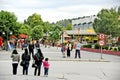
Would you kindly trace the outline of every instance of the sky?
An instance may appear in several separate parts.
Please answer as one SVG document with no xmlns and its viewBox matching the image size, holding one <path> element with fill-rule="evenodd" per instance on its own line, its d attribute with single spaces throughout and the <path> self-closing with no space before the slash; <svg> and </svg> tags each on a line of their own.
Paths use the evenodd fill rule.
<svg viewBox="0 0 120 80">
<path fill-rule="evenodd" d="M 40 15 L 41 15 L 41 17 L 43 21 L 47 21 L 51 23 L 54 22 L 64 19 L 70 19 L 79 17 L 86 16 L 96 15 L 101 9 L 106 8 L 104 9 L 109 9 L 113 7 L 117 7 L 120 6 L 120 0 L 0 0 L 0 10 L 6 10 L 10 12 L 14 12 L 14 13 L 17 17 L 19 22 L 22 22 L 34 13 L 36 13 Z"/>
</svg>

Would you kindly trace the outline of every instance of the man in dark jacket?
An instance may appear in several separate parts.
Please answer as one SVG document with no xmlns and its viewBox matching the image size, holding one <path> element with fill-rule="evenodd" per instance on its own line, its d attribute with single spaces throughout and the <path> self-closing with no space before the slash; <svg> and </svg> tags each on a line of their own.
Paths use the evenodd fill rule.
<svg viewBox="0 0 120 80">
<path fill-rule="evenodd" d="M 29 41 L 29 44 L 28 46 L 30 57 L 32 52 L 32 58 L 34 55 L 34 43 Z"/>
</svg>

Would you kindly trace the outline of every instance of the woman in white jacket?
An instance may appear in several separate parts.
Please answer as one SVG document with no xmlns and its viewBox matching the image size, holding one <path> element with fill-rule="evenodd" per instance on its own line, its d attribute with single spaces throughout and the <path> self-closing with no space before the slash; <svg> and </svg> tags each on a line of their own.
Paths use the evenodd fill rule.
<svg viewBox="0 0 120 80">
<path fill-rule="evenodd" d="M 16 75 L 17 74 L 17 70 L 18 64 L 20 60 L 20 56 L 17 51 L 18 50 L 14 49 L 11 56 L 12 60 L 13 73 L 13 75 Z"/>
</svg>

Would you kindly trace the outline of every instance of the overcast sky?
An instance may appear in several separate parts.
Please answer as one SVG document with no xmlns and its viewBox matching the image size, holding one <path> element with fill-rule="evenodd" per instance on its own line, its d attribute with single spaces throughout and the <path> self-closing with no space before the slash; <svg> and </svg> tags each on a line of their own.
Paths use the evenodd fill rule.
<svg viewBox="0 0 120 80">
<path fill-rule="evenodd" d="M 23 22 L 25 18 L 26 20 L 28 17 L 29 16 L 33 14 L 33 13 L 37 13 L 41 15 L 41 17 L 43 20 L 44 21 L 54 22 L 64 19 L 69 19 L 85 16 L 95 15 L 103 8 L 109 9 L 113 7 L 118 7 L 120 4 L 120 0 L 0 0 L 0 10 L 8 10 L 6 11 L 14 12 L 17 17 L 18 17 L 18 21 Z"/>
</svg>

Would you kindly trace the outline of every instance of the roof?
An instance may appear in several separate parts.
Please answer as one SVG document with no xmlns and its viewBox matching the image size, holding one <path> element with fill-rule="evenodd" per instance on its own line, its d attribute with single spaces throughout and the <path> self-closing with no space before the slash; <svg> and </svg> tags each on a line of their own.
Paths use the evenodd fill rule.
<svg viewBox="0 0 120 80">
<path fill-rule="evenodd" d="M 86 30 L 68 30 L 67 29 L 66 34 L 71 35 L 97 35 L 93 29 L 88 29 Z"/>
</svg>

